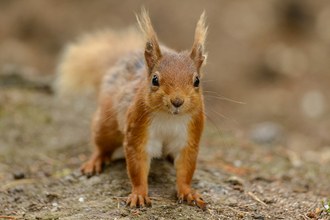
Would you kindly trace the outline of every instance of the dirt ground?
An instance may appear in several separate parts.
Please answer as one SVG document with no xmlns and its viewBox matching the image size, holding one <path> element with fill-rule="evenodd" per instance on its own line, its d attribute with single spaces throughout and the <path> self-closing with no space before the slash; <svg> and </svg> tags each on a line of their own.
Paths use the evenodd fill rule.
<svg viewBox="0 0 330 220">
<path fill-rule="evenodd" d="M 82 100 L 75 103 L 75 111 L 72 111 L 72 103 L 66 103 L 47 93 L 31 89 L 2 88 L 0 94 L 1 111 L 0 136 L 1 143 L 0 202 L 0 216 L 12 216 L 29 219 L 179 219 L 309 219 L 312 215 L 320 219 L 330 218 L 323 212 L 321 201 L 327 201 L 330 190 L 329 149 L 298 154 L 279 145 L 261 145 L 253 144 L 238 132 L 223 132 L 221 136 L 211 123 L 206 128 L 203 136 L 198 164 L 192 187 L 200 191 L 209 205 L 206 211 L 184 204 L 177 204 L 175 190 L 175 171 L 172 164 L 164 160 L 153 161 L 149 178 L 149 197 L 155 197 L 152 208 L 130 210 L 121 199 L 130 193 L 131 187 L 124 161 L 120 160 L 106 166 L 103 173 L 88 179 L 80 175 L 78 168 L 90 154 L 90 148 L 87 136 L 89 135 L 89 120 L 92 109 L 81 108 Z"/>
<path fill-rule="evenodd" d="M 62 1 L 31 1 L 26 2 L 16 1 L 0 1 L 0 219 L 93 219 L 322 219 L 330 219 L 325 210 L 330 198 L 330 73 L 330 4 L 326 1 L 254 1 L 198 1 L 188 2 L 192 10 L 182 12 L 182 8 L 186 7 L 187 1 Z M 79 34 L 106 27 L 123 28 L 135 23 L 134 12 L 138 12 L 143 4 L 149 8 L 152 20 L 161 41 L 178 50 L 190 48 L 192 42 L 194 26 L 200 13 L 205 9 L 210 30 L 206 48 L 210 53 L 203 83 L 207 113 L 210 117 L 202 138 L 197 168 L 193 179 L 192 188 L 198 190 L 209 204 L 205 211 L 193 206 L 176 203 L 175 170 L 167 160 L 153 160 L 148 181 L 153 207 L 132 210 L 125 206 L 124 199 L 130 192 L 131 188 L 124 160 L 119 160 L 105 166 L 104 173 L 88 179 L 79 173 L 79 167 L 91 154 L 89 126 L 91 117 L 96 107 L 96 98 L 73 97 L 58 98 L 52 88 L 56 65 L 61 51 L 66 43 L 75 39 Z M 246 104 L 214 98 L 219 94 Z"/>
</svg>

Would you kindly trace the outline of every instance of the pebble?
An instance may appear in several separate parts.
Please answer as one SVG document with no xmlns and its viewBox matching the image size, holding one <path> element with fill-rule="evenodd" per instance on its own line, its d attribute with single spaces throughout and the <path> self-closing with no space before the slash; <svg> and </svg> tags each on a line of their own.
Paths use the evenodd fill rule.
<svg viewBox="0 0 330 220">
<path fill-rule="evenodd" d="M 81 172 L 77 170 L 76 170 L 74 171 L 73 171 L 71 175 L 73 176 L 71 177 L 78 178 L 80 177 L 83 176 Z"/>
<path fill-rule="evenodd" d="M 20 171 L 15 171 L 13 174 L 15 180 L 22 179 L 26 178 L 25 177 L 24 173 Z"/>
<path fill-rule="evenodd" d="M 71 175 L 67 175 L 69 176 L 64 177 L 64 180 L 70 182 L 70 183 L 75 182 L 76 182 L 75 178 Z"/>
<path fill-rule="evenodd" d="M 54 212 L 58 211 L 58 207 L 55 207 L 49 211 Z"/>
<path fill-rule="evenodd" d="M 265 219 L 265 217 L 261 215 L 255 215 L 254 217 L 253 215 L 254 219 L 263 219 L 261 220 Z"/>
<path fill-rule="evenodd" d="M 279 142 L 283 140 L 283 128 L 279 124 L 271 122 L 266 122 L 255 125 L 255 126 L 251 131 L 249 137 L 250 135 L 250 140 L 256 143 L 261 144 L 271 144 Z"/>
<path fill-rule="evenodd" d="M 234 162 L 234 166 L 239 167 L 241 167 L 243 164 L 243 162 L 239 160 L 235 160 Z"/>
<path fill-rule="evenodd" d="M 86 177 L 82 175 L 82 176 L 79 177 L 79 181 L 83 182 L 86 181 Z"/>
<path fill-rule="evenodd" d="M 206 181 L 201 180 L 200 182 L 199 180 L 198 186 L 203 188 L 204 187 L 210 189 L 208 190 L 213 190 L 213 192 L 216 192 L 221 194 L 225 194 L 227 192 L 224 192 L 222 187 L 220 185 L 216 184 L 212 184 Z"/>
<path fill-rule="evenodd" d="M 78 201 L 80 202 L 84 202 L 84 198 L 82 197 L 80 197 Z"/>
<path fill-rule="evenodd" d="M 233 184 L 234 185 L 243 185 L 244 181 L 243 179 L 236 176 L 232 176 L 230 177 L 226 180 L 226 181 Z"/>
<path fill-rule="evenodd" d="M 226 199 L 224 203 L 226 204 L 224 205 L 234 206 L 238 204 L 236 203 L 238 203 L 236 198 L 230 197 Z"/>
<path fill-rule="evenodd" d="M 90 185 L 94 185 L 99 183 L 103 180 L 98 176 L 92 176 L 91 178 L 87 179 L 86 183 Z"/>
</svg>

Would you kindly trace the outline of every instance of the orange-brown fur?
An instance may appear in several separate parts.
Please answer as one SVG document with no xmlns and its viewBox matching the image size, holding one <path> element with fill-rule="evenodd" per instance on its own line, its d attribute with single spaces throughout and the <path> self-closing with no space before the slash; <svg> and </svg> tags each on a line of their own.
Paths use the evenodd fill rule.
<svg viewBox="0 0 330 220">
<path fill-rule="evenodd" d="M 109 60 L 102 63 L 101 67 L 95 69 L 97 75 L 90 81 L 86 73 L 82 74 L 83 79 L 73 81 L 79 76 L 73 76 L 77 72 L 72 70 L 79 60 L 74 60 L 75 64 L 71 64 L 73 58 L 81 56 L 75 55 L 75 51 L 83 51 L 78 47 L 68 51 L 61 64 L 58 82 L 60 87 L 65 87 L 61 90 L 68 90 L 67 85 L 80 88 L 89 83 L 98 88 L 98 83 L 101 79 L 100 75 L 104 76 L 99 94 L 99 105 L 92 122 L 92 135 L 94 146 L 94 151 L 91 157 L 81 168 L 82 172 L 88 176 L 101 172 L 103 163 L 110 160 L 113 153 L 119 147 L 124 146 L 128 172 L 130 177 L 133 189 L 127 200 L 131 207 L 151 205 L 148 195 L 148 187 L 147 180 L 150 164 L 154 151 L 152 144 L 157 135 L 166 135 L 171 134 L 170 127 L 166 127 L 157 134 L 150 133 L 149 127 L 153 125 L 155 117 L 176 117 L 187 116 L 188 120 L 187 129 L 173 138 L 182 137 L 185 144 L 181 146 L 178 154 L 166 155 L 173 158 L 177 172 L 177 186 L 179 202 L 187 200 L 189 204 L 197 203 L 201 208 L 205 208 L 206 204 L 199 193 L 191 190 L 190 186 L 196 166 L 199 143 L 204 124 L 204 108 L 202 91 L 196 81 L 202 77 L 201 69 L 207 60 L 204 51 L 204 45 L 207 29 L 205 25 L 205 17 L 203 13 L 197 25 L 193 47 L 190 52 L 186 51 L 178 53 L 164 46 L 160 46 L 155 32 L 152 26 L 147 12 L 143 10 L 138 22 L 144 37 L 145 48 L 140 46 L 140 41 L 136 40 L 129 53 L 123 56 L 121 52 L 108 53 Z M 173 139 L 172 144 L 181 144 L 180 140 Z M 110 64 L 107 71 L 103 68 L 106 63 Z M 176 150 L 175 146 L 168 146 L 171 151 Z M 113 60 L 120 60 L 117 64 L 113 64 Z M 100 56 L 99 54 L 95 54 L 93 60 Z M 65 73 L 65 69 L 70 69 L 70 73 Z M 79 68 L 83 70 L 83 62 Z M 92 46 L 87 50 L 93 50 Z M 157 78 L 157 84 L 153 81 Z M 89 70 L 94 68 L 85 68 Z"/>
</svg>

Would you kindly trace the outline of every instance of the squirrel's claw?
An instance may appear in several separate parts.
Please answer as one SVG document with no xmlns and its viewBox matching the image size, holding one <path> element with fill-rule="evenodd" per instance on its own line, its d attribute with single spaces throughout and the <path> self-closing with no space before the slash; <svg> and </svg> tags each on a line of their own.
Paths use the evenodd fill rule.
<svg viewBox="0 0 330 220">
<path fill-rule="evenodd" d="M 146 207 L 144 206 L 150 207 L 152 206 L 151 202 L 148 196 L 144 196 L 135 194 L 130 194 L 126 202 L 126 206 L 130 206 L 130 208 L 136 208 L 138 205 L 141 208 Z"/>
<path fill-rule="evenodd" d="M 136 208 L 138 199 L 137 196 L 138 195 L 133 195 L 133 197 L 131 201 L 130 208 Z"/>
<path fill-rule="evenodd" d="M 203 199 L 202 198 L 194 197 L 194 199 L 196 203 L 201 209 L 205 210 L 208 204 L 207 202 L 203 201 Z"/>
<path fill-rule="evenodd" d="M 92 177 L 95 173 L 101 173 L 102 171 L 102 165 L 104 161 L 101 156 L 97 156 L 95 157 L 91 157 L 89 161 L 85 162 L 81 167 L 80 169 L 81 173 L 87 177 L 88 178 Z"/>
<path fill-rule="evenodd" d="M 195 201 L 191 193 L 190 193 L 187 198 L 187 201 L 188 205 L 195 205 Z"/>
<path fill-rule="evenodd" d="M 180 194 L 178 201 L 179 204 L 182 204 L 184 200 L 184 194 Z"/>
<path fill-rule="evenodd" d="M 181 204 L 186 200 L 188 204 L 189 205 L 193 205 L 197 204 L 197 206 L 204 210 L 206 209 L 208 203 L 204 201 L 201 195 L 196 191 L 191 191 L 188 195 L 180 194 L 178 199 L 178 203 Z"/>
<path fill-rule="evenodd" d="M 140 208 L 141 208 L 145 207 L 144 198 L 143 199 L 142 195 L 139 195 L 138 199 L 139 197 L 139 204 Z"/>
<path fill-rule="evenodd" d="M 152 207 L 152 205 L 151 200 L 147 197 L 145 197 L 146 205 L 148 207 Z"/>
</svg>

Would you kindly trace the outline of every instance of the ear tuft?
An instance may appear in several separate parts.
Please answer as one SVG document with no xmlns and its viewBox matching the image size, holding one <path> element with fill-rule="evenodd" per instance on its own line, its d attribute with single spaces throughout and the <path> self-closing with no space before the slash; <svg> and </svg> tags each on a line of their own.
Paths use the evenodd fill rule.
<svg viewBox="0 0 330 220">
<path fill-rule="evenodd" d="M 200 17 L 199 22 L 198 20 L 197 26 L 195 32 L 195 37 L 193 46 L 191 52 L 191 57 L 194 61 L 198 70 L 199 69 L 206 63 L 207 54 L 204 51 L 204 47 L 205 41 L 207 34 L 208 27 L 206 27 L 205 22 L 206 19 L 205 14 L 205 10 Z"/>
<path fill-rule="evenodd" d="M 136 15 L 137 19 L 140 29 L 142 32 L 146 42 L 145 51 L 144 55 L 146 64 L 147 65 L 150 72 L 151 72 L 157 62 L 161 59 L 162 55 L 160 49 L 157 36 L 152 26 L 150 18 L 148 13 L 145 8 L 141 8 L 141 14 L 140 16 Z"/>
</svg>

